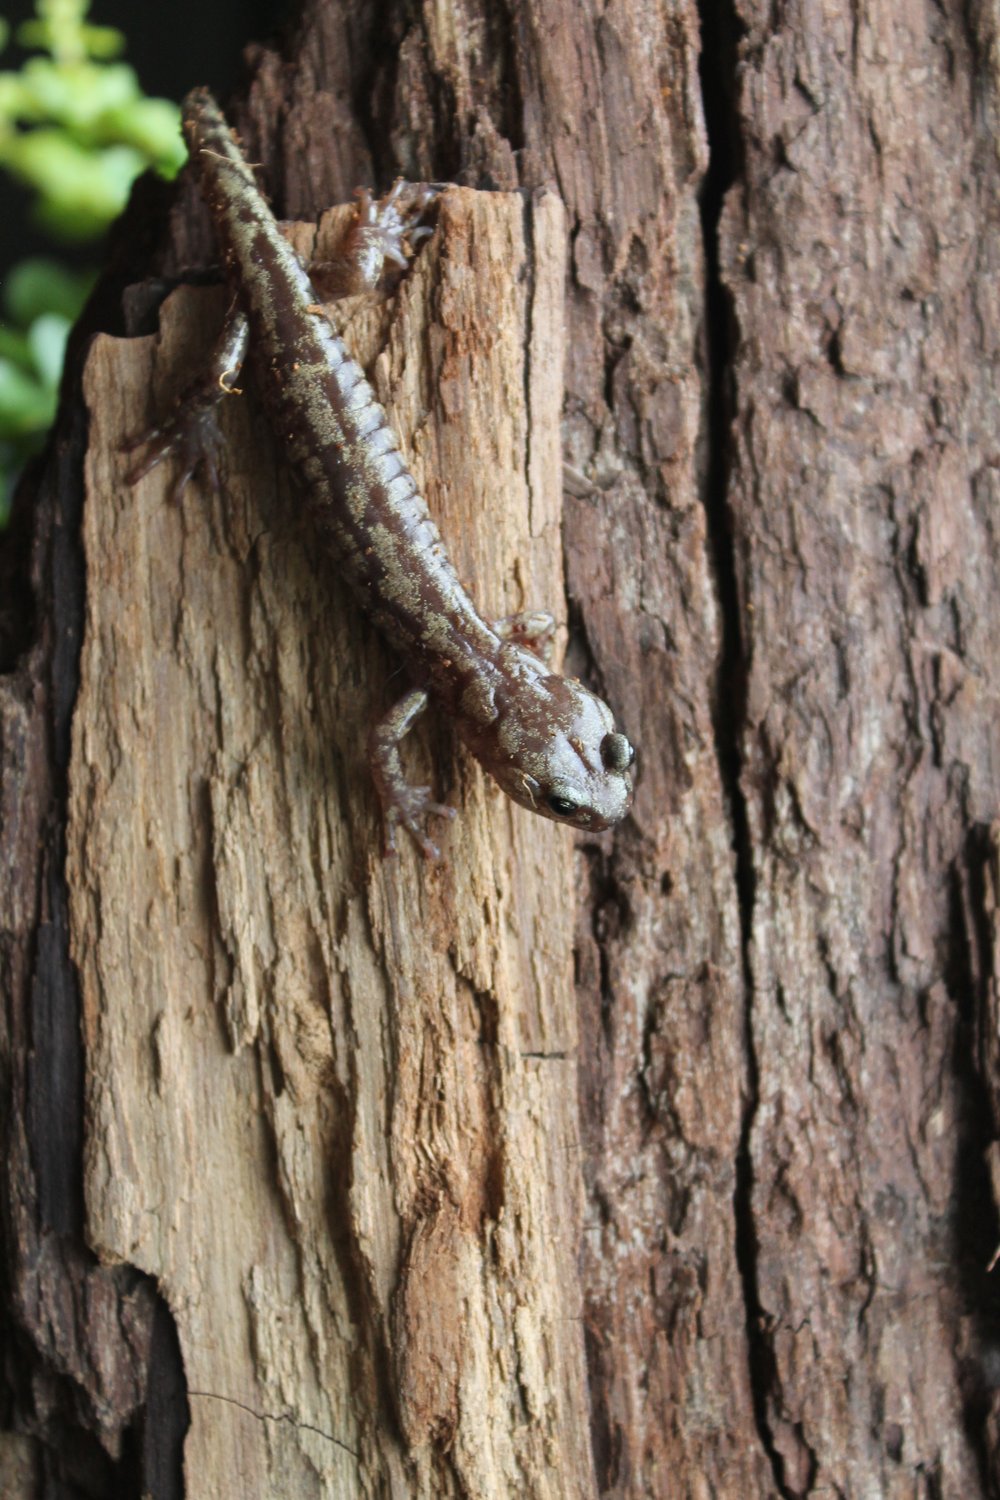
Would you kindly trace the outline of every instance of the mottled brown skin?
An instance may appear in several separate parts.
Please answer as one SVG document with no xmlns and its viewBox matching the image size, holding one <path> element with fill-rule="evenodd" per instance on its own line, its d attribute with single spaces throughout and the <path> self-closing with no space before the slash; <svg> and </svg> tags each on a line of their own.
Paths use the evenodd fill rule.
<svg viewBox="0 0 1000 1500">
<path fill-rule="evenodd" d="M 320 309 L 313 283 L 278 227 L 209 92 L 196 89 L 184 103 L 184 131 L 215 221 L 239 305 L 219 340 L 210 377 L 185 397 L 174 419 L 144 436 L 153 446 L 131 477 L 139 478 L 170 452 L 182 449 L 181 490 L 199 463 L 212 470 L 212 412 L 238 372 L 250 332 L 267 374 L 264 398 L 320 528 L 364 609 L 406 660 L 417 684 L 372 735 L 373 769 L 386 814 L 390 848 L 396 823 L 403 823 L 427 855 L 437 853 L 420 826 L 425 813 L 453 813 L 403 778 L 397 744 L 432 697 L 442 704 L 470 749 L 510 796 L 524 807 L 579 828 L 601 831 L 622 819 L 631 805 L 633 751 L 606 705 L 577 681 L 553 674 L 544 658 L 553 627 L 549 615 L 516 616 L 492 625 L 483 620 L 455 572 L 375 394 Z M 365 197 L 342 261 L 324 268 L 324 290 L 355 291 L 376 283 L 386 257 L 405 264 L 401 243 L 407 230 L 392 194 L 378 206 Z"/>
</svg>

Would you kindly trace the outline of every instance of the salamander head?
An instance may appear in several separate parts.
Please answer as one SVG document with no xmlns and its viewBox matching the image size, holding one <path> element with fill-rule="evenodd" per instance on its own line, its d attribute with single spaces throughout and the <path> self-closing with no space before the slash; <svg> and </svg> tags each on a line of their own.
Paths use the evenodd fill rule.
<svg viewBox="0 0 1000 1500">
<path fill-rule="evenodd" d="M 546 673 L 517 683 L 513 691 L 498 698 L 499 713 L 487 747 L 481 740 L 476 753 L 505 790 L 518 803 L 556 821 L 592 831 L 604 830 L 623 819 L 632 803 L 634 750 L 625 735 L 616 731 L 613 715 L 607 705 L 577 681 Z"/>
</svg>

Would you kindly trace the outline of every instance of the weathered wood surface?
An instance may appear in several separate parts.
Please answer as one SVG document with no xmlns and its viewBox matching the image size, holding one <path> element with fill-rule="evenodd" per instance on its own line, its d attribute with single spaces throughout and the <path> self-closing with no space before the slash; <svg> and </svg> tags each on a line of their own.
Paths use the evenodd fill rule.
<svg viewBox="0 0 1000 1500">
<path fill-rule="evenodd" d="M 582 1197 L 576 1099 L 577 1029 L 572 978 L 572 842 L 557 826 L 514 809 L 439 727 L 408 752 L 418 778 L 444 782 L 461 815 L 443 837 L 446 859 L 430 867 L 409 844 L 386 862 L 366 751 L 367 728 L 405 683 L 313 541 L 252 394 L 226 402 L 227 459 L 219 497 L 194 490 L 172 508 L 167 468 L 130 490 L 119 445 L 190 362 L 193 331 L 218 321 L 226 293 L 183 293 L 165 308 L 155 367 L 153 341 L 97 340 L 84 381 L 91 419 L 83 532 L 88 574 L 107 586 L 89 591 L 71 774 L 68 869 L 87 1065 L 85 1178 L 88 1240 L 102 1259 L 128 1261 L 155 1277 L 176 1320 L 192 1422 L 185 1448 L 186 1494 L 208 1500 L 234 1483 L 246 1494 L 558 1494 L 561 1473 L 591 1488 L 577 1244 Z M 383 399 L 461 571 L 493 617 L 561 596 L 559 526 L 564 226 L 558 199 L 451 191 L 441 203 L 438 231 L 391 302 L 353 304 L 338 321 Z"/>
</svg>

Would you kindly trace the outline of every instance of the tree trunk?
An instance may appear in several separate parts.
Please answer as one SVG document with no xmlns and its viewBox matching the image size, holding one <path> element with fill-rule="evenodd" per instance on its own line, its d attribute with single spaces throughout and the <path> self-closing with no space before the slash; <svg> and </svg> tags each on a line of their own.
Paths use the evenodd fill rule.
<svg viewBox="0 0 1000 1500">
<path fill-rule="evenodd" d="M 410 764 L 460 808 L 438 867 L 408 849 L 384 863 L 364 741 L 404 679 L 316 551 L 252 390 L 227 404 L 223 485 L 170 505 L 165 470 L 129 489 L 119 447 L 188 375 L 226 300 L 218 288 L 179 288 L 159 309 L 159 334 L 94 340 L 7 556 L 0 712 L 4 1402 L 0 1492 L 21 1497 L 410 1496 L 985 1496 L 1000 1493 L 994 1253 L 1000 1185 L 1000 730 L 996 705 L 998 392 L 996 32 L 991 11 L 940 8 L 656 9 L 638 4 L 366 9 L 316 0 L 286 58 L 259 51 L 239 127 L 277 209 L 307 228 L 362 181 L 450 180 L 437 231 L 394 296 L 337 313 L 391 415 L 461 573 L 488 614 L 547 605 L 566 623 L 567 666 L 605 693 L 641 754 L 635 813 L 615 834 L 580 839 L 505 802 L 439 724 L 417 737 Z M 204 214 L 187 188 L 152 258 L 128 230 L 89 327 L 145 332 L 151 292 L 129 292 L 124 323 L 106 313 L 128 271 L 169 275 L 212 259 Z"/>
</svg>

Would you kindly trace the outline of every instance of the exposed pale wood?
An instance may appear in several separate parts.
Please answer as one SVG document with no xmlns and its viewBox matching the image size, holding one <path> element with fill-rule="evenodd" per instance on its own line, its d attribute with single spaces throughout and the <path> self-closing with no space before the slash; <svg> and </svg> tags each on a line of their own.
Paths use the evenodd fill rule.
<svg viewBox="0 0 1000 1500">
<path fill-rule="evenodd" d="M 440 865 L 428 865 L 409 847 L 385 864 L 364 746 L 368 725 L 405 683 L 310 538 L 252 395 L 226 403 L 227 459 L 221 497 L 190 490 L 180 508 L 165 502 L 166 468 L 129 490 L 118 446 L 163 394 L 165 373 L 190 369 L 193 330 L 210 328 L 222 305 L 214 292 L 182 292 L 163 310 L 163 342 L 96 340 L 85 380 L 92 421 L 84 533 L 90 590 L 73 745 L 68 861 L 74 954 L 81 976 L 87 1073 L 86 1204 L 89 1241 L 103 1260 L 126 1260 L 155 1275 L 176 1320 L 192 1412 L 184 1466 L 191 1500 L 227 1492 L 305 1494 L 556 1494 L 591 1488 L 577 1248 L 581 1192 L 576 1093 L 577 1035 L 572 972 L 572 841 L 563 829 L 513 808 L 439 727 L 408 758 L 461 804 Z M 386 403 L 455 557 L 488 613 L 562 599 L 559 544 L 563 227 L 558 200 L 453 192 L 443 200 L 439 229 L 393 302 L 347 308 L 344 331 Z"/>
</svg>

